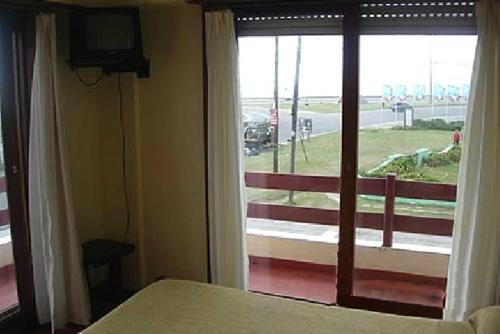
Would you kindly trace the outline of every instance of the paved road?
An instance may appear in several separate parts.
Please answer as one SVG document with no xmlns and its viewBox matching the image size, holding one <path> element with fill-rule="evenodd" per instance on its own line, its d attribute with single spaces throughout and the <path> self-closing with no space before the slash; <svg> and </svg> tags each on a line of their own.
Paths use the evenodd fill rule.
<svg viewBox="0 0 500 334">
<path fill-rule="evenodd" d="M 390 110 L 373 110 L 371 111 L 362 111 L 360 115 L 360 127 L 364 128 L 369 127 L 398 125 L 403 125 L 403 113 L 394 113 Z M 341 113 L 319 113 L 307 111 L 299 112 L 299 117 L 310 118 L 313 120 L 313 131 L 312 135 L 316 135 L 330 132 L 339 131 L 341 128 Z M 467 106 L 439 106 L 437 107 L 416 108 L 414 117 L 417 119 L 442 118 L 448 121 L 464 120 Z M 279 141 L 284 142 L 291 137 L 291 115 L 289 110 L 282 110 L 280 113 L 280 119 L 279 123 L 280 127 Z M 269 113 L 269 109 L 249 108 L 244 107 L 244 114 L 248 120 L 261 121 L 268 117 Z"/>
</svg>

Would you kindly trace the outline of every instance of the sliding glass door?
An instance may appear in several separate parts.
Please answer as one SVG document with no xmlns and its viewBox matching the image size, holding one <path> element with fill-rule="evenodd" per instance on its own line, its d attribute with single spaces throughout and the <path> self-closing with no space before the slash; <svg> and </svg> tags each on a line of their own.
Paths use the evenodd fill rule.
<svg viewBox="0 0 500 334">
<path fill-rule="evenodd" d="M 456 187 L 463 137 L 464 123 L 466 119 L 468 97 L 476 40 L 476 36 L 424 35 L 362 35 L 360 39 L 360 103 L 357 205 L 353 296 L 428 307 L 428 314 L 440 315 L 445 299 L 448 259 L 451 252 L 451 240 L 455 206 Z"/>
<path fill-rule="evenodd" d="M 264 16 L 247 13 L 238 14 L 240 78 L 244 125 L 245 156 L 248 209 L 247 216 L 247 245 L 249 260 L 249 289 L 254 291 L 326 303 L 335 303 L 336 259 L 338 235 L 339 185 L 341 164 L 342 84 L 342 57 L 343 40 L 341 34 L 342 15 L 333 8 L 320 12 L 276 13 Z"/>
<path fill-rule="evenodd" d="M 34 14 L 29 12 L 4 9 L 0 9 L 0 153 L 0 323 L 14 316 L 21 315 L 22 329 L 34 322 L 34 298 L 27 214 L 26 185 L 28 122 L 31 72 L 34 56 Z"/>
<path fill-rule="evenodd" d="M 472 3 L 430 3 L 426 4 L 373 2 L 362 4 L 352 4 L 316 13 L 304 9 L 262 8 L 259 13 L 237 12 L 239 39 L 241 92 L 243 108 L 247 194 L 248 204 L 247 235 L 251 290 L 326 303 L 404 314 L 440 317 L 444 306 L 448 257 L 450 252 L 457 177 L 466 111 L 475 42 L 474 7 Z"/>
<path fill-rule="evenodd" d="M 0 135 L 0 220 L 0 314 L 9 312 L 18 305 L 17 287 L 13 254 L 11 230 L 10 218 L 8 207 L 6 179 L 5 178 L 5 164 L 3 154 L 4 143 Z"/>
<path fill-rule="evenodd" d="M 243 37 L 239 39 L 242 102 L 243 106 L 246 174 L 248 207 L 247 238 L 250 267 L 250 290 L 328 303 L 335 302 L 336 259 L 338 232 L 338 226 L 341 126 L 342 36 L 322 35 L 299 36 Z"/>
<path fill-rule="evenodd" d="M 348 116 L 346 105 L 343 116 L 352 120 L 343 124 L 344 141 L 351 141 L 343 149 L 341 209 L 338 286 L 337 300 L 343 305 L 393 313 L 441 318 L 445 303 L 447 267 L 451 246 L 458 168 L 462 143 L 466 139 L 463 133 L 476 39 L 474 23 L 474 4 L 470 2 L 450 3 L 389 3 L 375 2 L 362 4 L 345 17 L 346 48 L 357 61 L 344 69 L 344 81 L 351 80 L 351 89 L 344 91 L 350 98 L 349 107 L 353 105 L 355 115 Z"/>
</svg>

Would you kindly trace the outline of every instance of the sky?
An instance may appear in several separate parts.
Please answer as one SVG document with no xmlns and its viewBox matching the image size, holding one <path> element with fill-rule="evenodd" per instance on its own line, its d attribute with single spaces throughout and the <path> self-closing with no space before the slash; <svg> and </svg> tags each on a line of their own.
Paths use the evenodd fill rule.
<svg viewBox="0 0 500 334">
<path fill-rule="evenodd" d="M 360 94 L 367 96 L 382 96 L 384 85 L 407 85 L 410 93 L 413 89 L 413 85 L 424 85 L 427 93 L 432 72 L 432 84 L 463 86 L 470 83 L 477 36 L 425 36 L 360 36 Z M 303 36 L 300 75 L 299 96 L 340 96 L 342 85 L 342 36 Z M 275 37 L 240 37 L 239 42 L 239 59 L 241 94 L 243 98 L 258 97 L 273 97 L 274 87 Z M 285 98 L 292 97 L 298 36 L 281 36 L 279 40 L 279 96 Z"/>
</svg>

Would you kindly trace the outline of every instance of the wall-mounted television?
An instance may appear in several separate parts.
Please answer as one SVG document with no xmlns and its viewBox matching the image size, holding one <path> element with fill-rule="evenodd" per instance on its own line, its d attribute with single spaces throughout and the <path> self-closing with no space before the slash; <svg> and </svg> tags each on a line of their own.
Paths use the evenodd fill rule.
<svg viewBox="0 0 500 334">
<path fill-rule="evenodd" d="M 85 8 L 74 10 L 70 17 L 70 64 L 74 67 L 101 67 L 104 72 L 137 72 L 139 77 L 149 76 L 149 62 L 143 55 L 139 10 L 135 8 L 114 7 L 112 8 Z"/>
</svg>

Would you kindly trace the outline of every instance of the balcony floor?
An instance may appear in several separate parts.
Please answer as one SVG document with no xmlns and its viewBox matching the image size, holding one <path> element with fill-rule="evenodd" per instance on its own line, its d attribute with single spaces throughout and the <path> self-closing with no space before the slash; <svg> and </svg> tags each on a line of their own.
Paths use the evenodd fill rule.
<svg viewBox="0 0 500 334">
<path fill-rule="evenodd" d="M 292 261 L 261 258 L 250 258 L 249 288 L 253 291 L 304 299 L 328 304 L 335 303 L 336 287 L 336 266 L 331 266 Z M 355 273 L 354 292 L 356 296 L 368 297 L 377 299 L 409 303 L 442 308 L 444 304 L 446 279 L 432 278 L 408 274 L 394 273 L 372 270 L 364 270 L 358 269 Z"/>
<path fill-rule="evenodd" d="M 260 258 L 251 258 L 250 263 L 249 288 L 253 291 L 304 299 L 328 304 L 335 303 L 336 287 L 336 266 L 330 266 L 291 261 Z M 444 280 L 405 274 L 390 275 L 386 273 L 372 270 L 356 270 L 355 295 L 360 296 L 437 307 L 442 307 L 444 303 L 444 293 L 446 284 Z M 10 265 L 0 268 L 0 312 L 17 304 L 18 300 L 15 278 L 14 266 Z"/>
<path fill-rule="evenodd" d="M 14 306 L 18 303 L 18 299 L 16 283 L 14 265 L 12 264 L 0 268 L 0 313 Z"/>
</svg>

